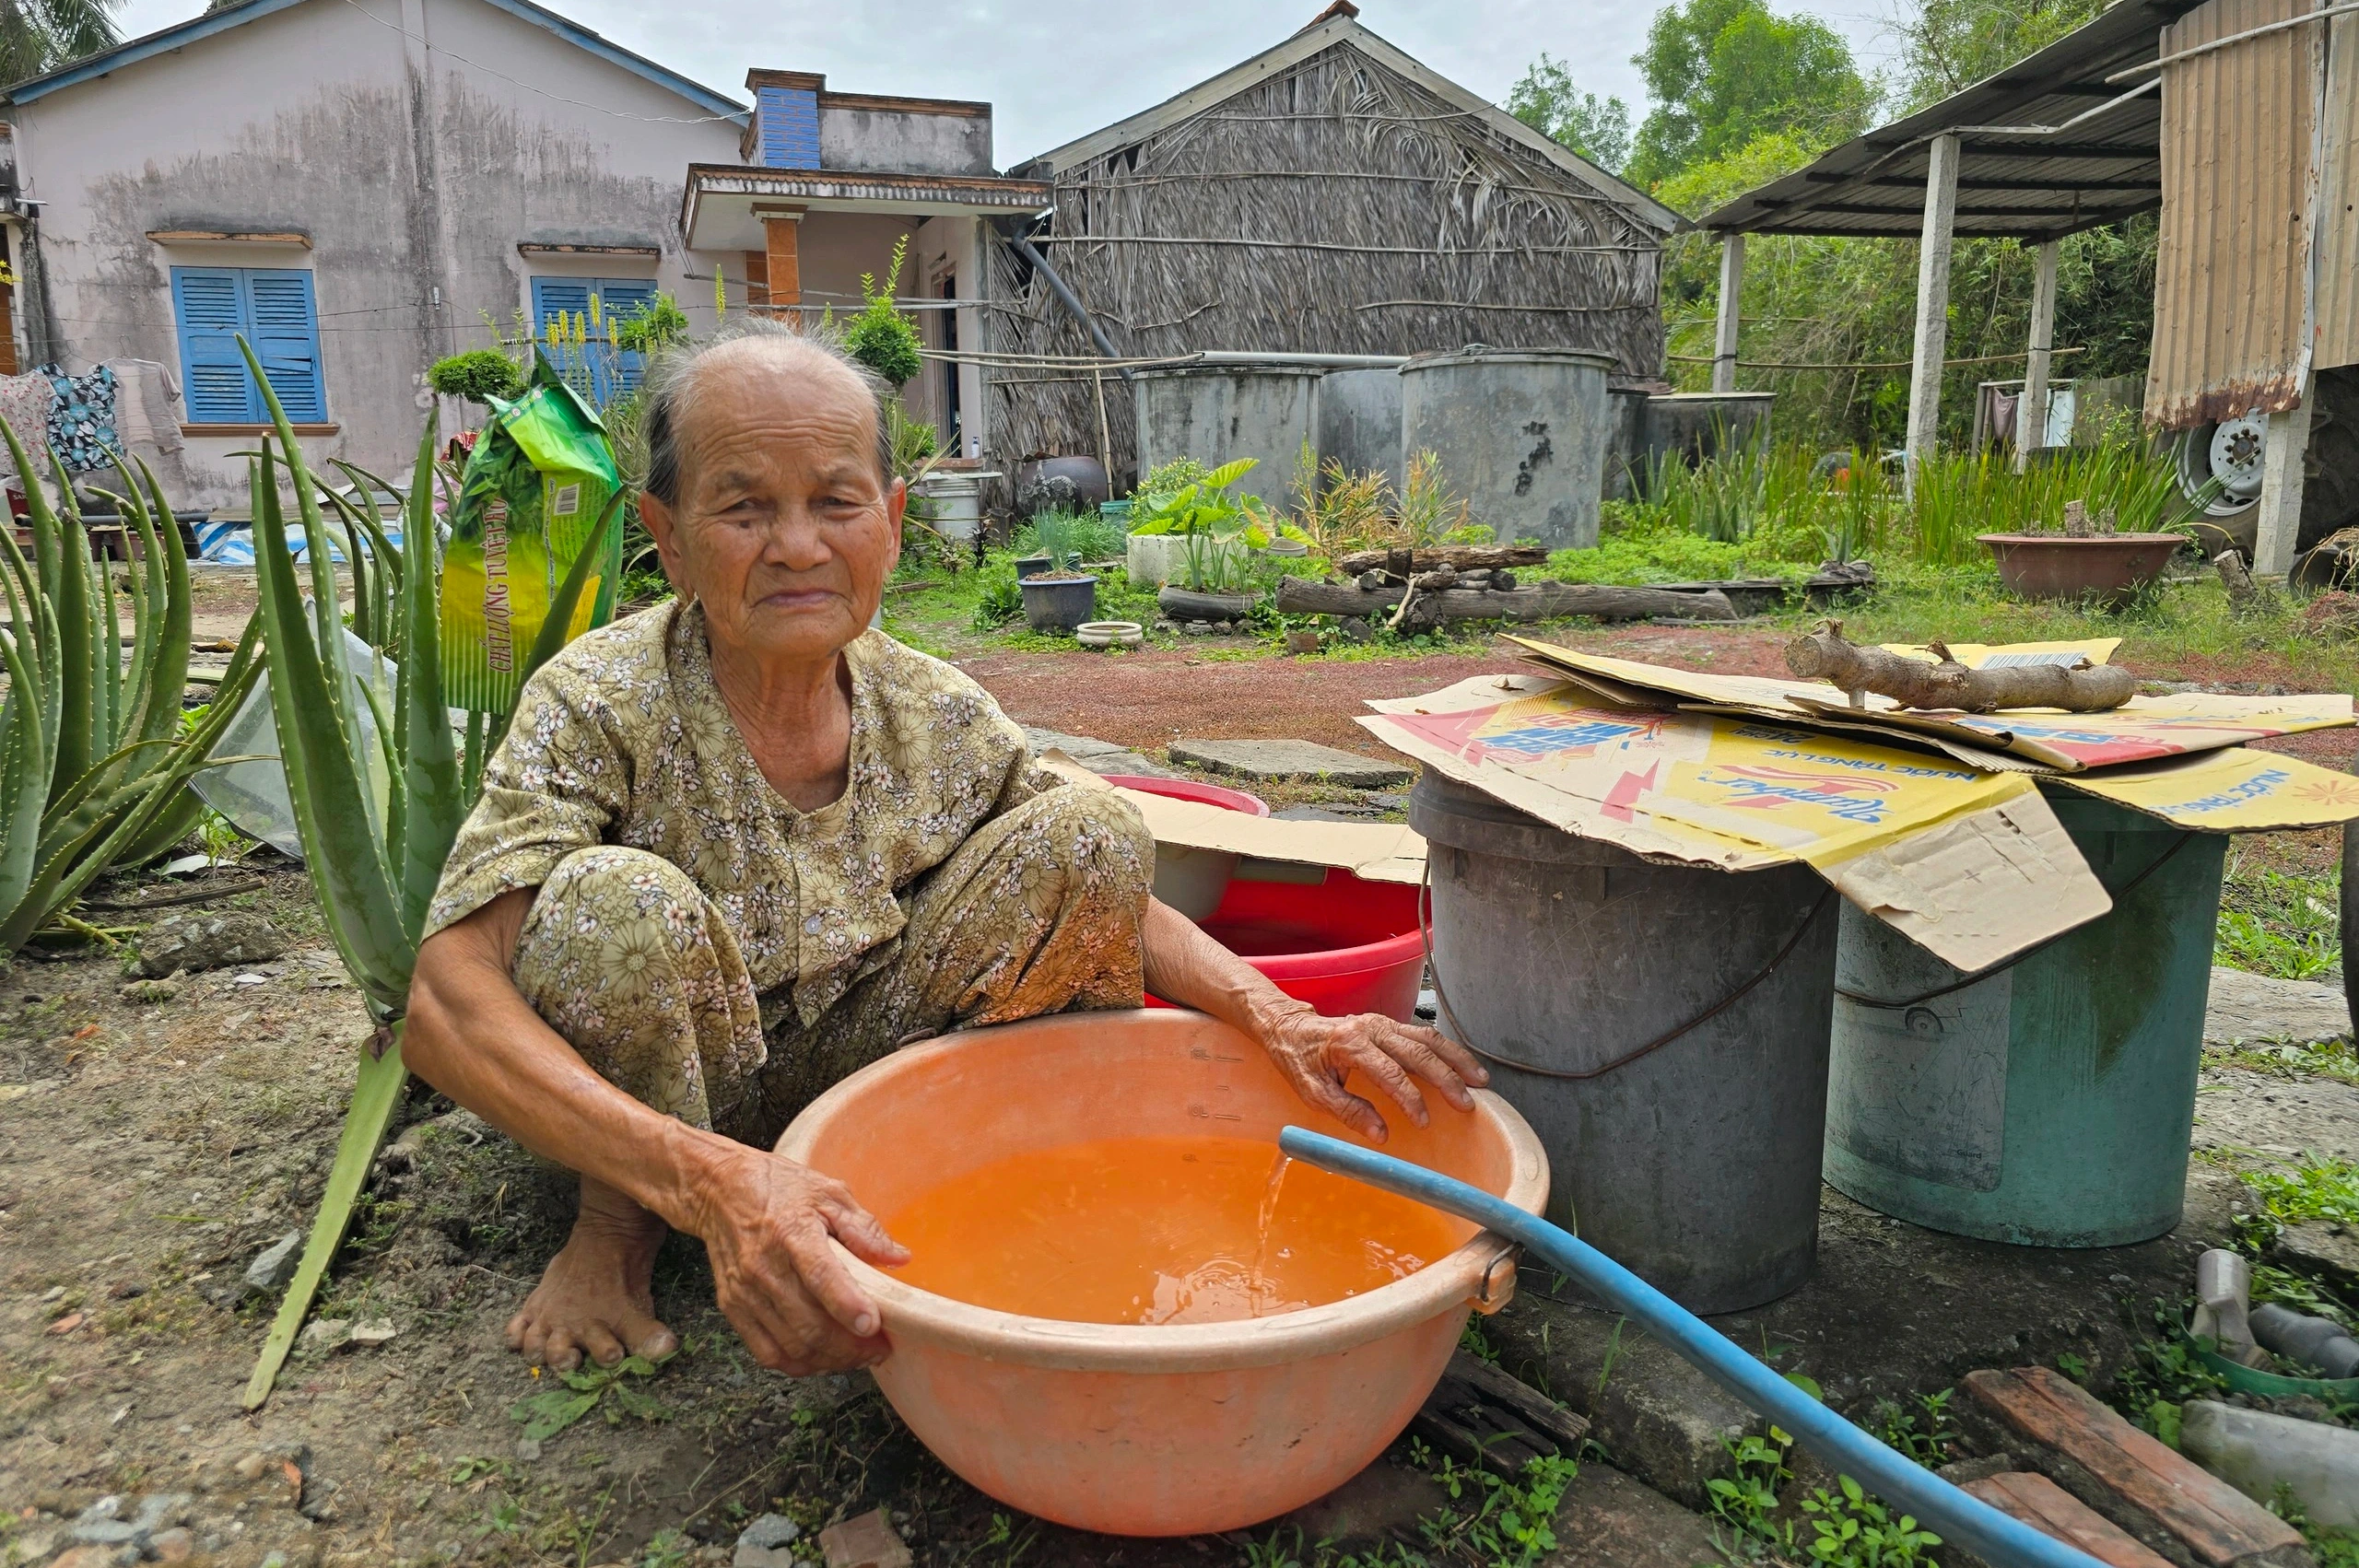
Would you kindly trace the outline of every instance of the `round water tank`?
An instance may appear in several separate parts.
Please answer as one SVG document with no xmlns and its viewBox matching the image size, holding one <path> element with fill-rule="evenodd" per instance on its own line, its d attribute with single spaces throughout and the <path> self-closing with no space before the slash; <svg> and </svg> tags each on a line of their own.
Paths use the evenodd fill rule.
<svg viewBox="0 0 2359 1568">
<path fill-rule="evenodd" d="M 1438 456 L 1444 486 L 1471 503 L 1473 521 L 1490 526 L 1499 543 L 1535 538 L 1551 549 L 1592 547 L 1596 543 L 1610 422 L 1607 380 L 1616 362 L 1610 357 L 1571 349 L 1501 349 L 1472 345 L 1465 349 L 1414 357 L 1402 368 L 1403 451 L 1409 455 L 1429 451 Z"/>
</svg>

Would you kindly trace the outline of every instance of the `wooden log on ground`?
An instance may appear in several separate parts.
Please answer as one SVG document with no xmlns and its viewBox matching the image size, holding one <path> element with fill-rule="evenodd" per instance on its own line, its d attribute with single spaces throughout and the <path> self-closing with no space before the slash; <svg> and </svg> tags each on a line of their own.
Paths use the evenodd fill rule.
<svg viewBox="0 0 2359 1568">
<path fill-rule="evenodd" d="M 1238 619 L 1250 614 L 1258 596 L 1251 593 L 1221 593 L 1201 592 L 1167 585 L 1157 592 L 1157 604 L 1162 613 L 1174 620 L 1193 621 L 1223 621 Z"/>
<path fill-rule="evenodd" d="M 1413 1420 L 1411 1429 L 1463 1464 L 1486 1467 L 1509 1477 L 1516 1476 L 1532 1458 L 1553 1455 L 1576 1457 L 1590 1425 L 1587 1419 L 1538 1393 L 1492 1363 L 1484 1363 L 1461 1351 L 1453 1354 L 1441 1380 Z"/>
<path fill-rule="evenodd" d="M 1413 553 L 1406 550 L 1364 550 L 1351 553 L 1333 563 L 1338 571 L 1347 576 L 1372 569 L 1382 569 L 1399 574 L 1447 567 L 1461 570 L 1491 568 L 1540 565 L 1545 561 L 1547 551 L 1537 546 L 1458 545 L 1437 545 L 1417 547 Z"/>
<path fill-rule="evenodd" d="M 1581 615 L 1604 620 L 1643 619 L 1657 616 L 1730 622 L 1740 618 L 1727 597 L 1719 591 L 1678 592 L 1654 588 L 1551 582 L 1529 583 L 1511 591 L 1456 590 L 1419 594 L 1411 618 L 1425 621 L 1505 620 L 1523 622 Z M 1368 591 L 1349 584 L 1330 584 L 1286 577 L 1278 590 L 1277 607 L 1281 613 L 1368 616 L 1387 614 L 1399 604 L 1406 590 L 1399 587 Z"/>
</svg>

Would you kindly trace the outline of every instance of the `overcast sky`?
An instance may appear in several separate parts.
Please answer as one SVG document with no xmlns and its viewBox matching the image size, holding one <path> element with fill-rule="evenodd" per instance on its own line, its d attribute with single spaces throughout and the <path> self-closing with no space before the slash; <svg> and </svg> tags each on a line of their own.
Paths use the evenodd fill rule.
<svg viewBox="0 0 2359 1568">
<path fill-rule="evenodd" d="M 1144 109 L 1277 42 L 1319 12 L 1325 0 L 1199 0 L 1177 6 L 1163 0 L 542 0 L 609 39 L 736 98 L 748 66 L 824 71 L 838 90 L 986 99 L 995 104 L 996 158 L 1003 168 Z M 1640 47 L 1654 5 L 1552 0 L 1362 0 L 1361 22 L 1444 75 L 1496 101 L 1541 51 L 1567 61 L 1583 88 L 1623 97 L 1637 114 L 1644 90 L 1629 58 Z M 1888 0 L 1832 0 L 1818 15 L 1849 39 L 1864 73 L 1889 61 Z M 128 0 L 118 18 L 126 38 L 154 30 L 197 13 L 202 0 Z M 1814 8 L 1769 0 L 1783 14 Z"/>
</svg>

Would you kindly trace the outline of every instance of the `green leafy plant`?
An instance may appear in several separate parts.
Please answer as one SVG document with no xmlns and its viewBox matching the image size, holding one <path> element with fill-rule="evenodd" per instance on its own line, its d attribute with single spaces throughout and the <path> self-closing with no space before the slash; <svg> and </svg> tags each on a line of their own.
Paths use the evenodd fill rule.
<svg viewBox="0 0 2359 1568">
<path fill-rule="evenodd" d="M 1822 1563 L 1848 1568 L 1911 1568 L 1926 1560 L 1925 1550 L 1942 1544 L 1939 1535 L 1918 1528 L 1914 1517 L 1904 1515 L 1895 1517 L 1879 1500 L 1867 1495 L 1852 1477 L 1838 1477 L 1839 1498 L 1818 1489 L 1801 1506 L 1809 1516 L 1814 1538 L 1809 1544 L 1810 1556 Z"/>
<path fill-rule="evenodd" d="M 109 495 L 145 548 L 130 573 L 131 634 L 127 669 L 122 613 L 109 562 L 96 559 L 69 485 L 64 512 L 54 511 L 13 430 L 5 431 L 26 499 L 34 556 L 28 562 L 11 529 L 0 528 L 0 590 L 6 599 L 10 627 L 0 642 L 9 689 L 0 714 L 0 955 L 13 954 L 45 925 L 92 933 L 67 911 L 90 883 L 118 861 L 137 864 L 155 857 L 193 830 L 204 809 L 186 786 L 206 759 L 255 677 L 254 626 L 250 626 L 205 718 L 184 728 L 181 713 L 194 612 L 186 560 L 169 506 L 144 463 L 137 481 L 119 466 L 124 490 Z"/>
<path fill-rule="evenodd" d="M 627 1417 L 647 1423 L 670 1420 L 670 1411 L 656 1399 L 630 1385 L 630 1380 L 653 1377 L 661 1363 L 631 1354 L 610 1367 L 587 1363 L 580 1370 L 557 1374 L 554 1380 L 561 1386 L 547 1388 L 512 1403 L 508 1412 L 512 1420 L 524 1423 L 523 1438 L 541 1443 L 573 1425 L 595 1410 L 609 1426 L 619 1426 Z"/>
<path fill-rule="evenodd" d="M 450 356 L 434 363 L 426 373 L 428 385 L 438 393 L 487 405 L 493 399 L 511 400 L 522 394 L 526 385 L 523 374 L 507 354 L 496 349 L 482 348 Z"/>
<path fill-rule="evenodd" d="M 1935 1469 L 1950 1460 L 1958 1433 L 1948 1409 L 1954 1390 L 1944 1389 L 1933 1394 L 1916 1398 L 1914 1410 L 1893 1401 L 1881 1401 L 1875 1410 L 1879 1435 L 1887 1445 L 1925 1468 Z"/>
<path fill-rule="evenodd" d="M 1552 1526 L 1564 1495 L 1579 1470 L 1576 1460 L 1545 1455 L 1530 1460 L 1513 1480 L 1483 1469 L 1461 1468 L 1446 1457 L 1433 1474 L 1453 1504 L 1473 1503 L 1472 1510 L 1451 1507 L 1420 1521 L 1419 1529 L 1428 1547 L 1444 1555 L 1472 1552 L 1477 1560 L 1496 1568 L 1530 1568 L 1557 1547 Z"/>
<path fill-rule="evenodd" d="M 379 548 L 401 557 L 398 640 L 404 655 L 383 698 L 352 681 L 338 609 L 338 586 L 326 549 L 308 550 L 311 598 L 306 603 L 288 541 L 279 477 L 283 468 L 309 541 L 328 538 L 316 480 L 251 346 L 238 340 L 271 415 L 276 439 L 265 435 L 250 468 L 258 591 L 273 711 L 286 784 L 324 923 L 347 973 L 379 1027 L 361 1054 L 355 1090 L 316 1220 L 243 1398 L 249 1410 L 264 1401 L 339 1244 L 405 1082 L 398 1034 L 429 899 L 473 794 L 477 744 L 463 761 L 443 699 L 432 460 L 437 431 L 428 417 L 405 509 L 401 551 L 378 535 Z M 624 497 L 618 489 L 552 602 L 547 618 L 522 667 L 527 677 L 558 649 Z M 371 713 L 377 751 L 365 747 L 358 704 L 391 708 Z M 504 714 L 487 727 L 470 722 L 469 742 L 495 744 Z"/>
<path fill-rule="evenodd" d="M 1234 460 L 1168 492 L 1144 491 L 1134 500 L 1132 536 L 1181 536 L 1190 587 L 1199 591 L 1216 591 L 1241 576 L 1245 552 L 1267 546 L 1275 532 L 1275 523 L 1266 505 L 1255 496 L 1232 494 L 1232 487 L 1258 465 L 1258 459 Z"/>
<path fill-rule="evenodd" d="M 658 292 L 651 298 L 640 301 L 629 314 L 614 317 L 613 336 L 616 346 L 624 351 L 647 355 L 656 353 L 687 338 L 690 322 L 669 293 Z"/>
<path fill-rule="evenodd" d="M 2343 958 L 2338 909 L 2339 878 L 2330 873 L 2311 875 L 2260 870 L 2248 876 L 2233 867 L 2224 890 L 2214 944 L 2218 963 L 2282 979 L 2314 979 L 2340 967 Z"/>
<path fill-rule="evenodd" d="M 1730 1462 L 1730 1475 L 1708 1480 L 1706 1499 L 1711 1514 L 1731 1527 L 1741 1543 L 1791 1549 L 1792 1525 L 1774 1521 L 1778 1488 L 1792 1476 L 1786 1460 L 1793 1438 L 1773 1424 L 1765 1437 L 1749 1434 L 1737 1438 L 1722 1438 Z"/>
<path fill-rule="evenodd" d="M 2244 1239 L 2257 1249 L 2271 1242 L 2284 1226 L 2313 1221 L 2327 1221 L 2345 1224 L 2359 1223 L 2359 1162 L 2306 1153 L 2290 1165 L 2245 1172 L 2242 1178 L 2260 1201 L 2261 1212 L 2238 1218 Z"/>
<path fill-rule="evenodd" d="M 970 623 L 978 631 L 989 631 L 1024 615 L 1024 604 L 1011 556 L 1001 554 L 989 560 L 978 575 L 979 598 Z"/>
<path fill-rule="evenodd" d="M 894 300 L 907 252 L 908 236 L 898 238 L 884 283 L 880 290 L 872 273 L 861 275 L 863 307 L 841 330 L 846 350 L 893 386 L 899 387 L 916 376 L 921 366 L 920 339 L 912 322 L 896 308 Z"/>
</svg>

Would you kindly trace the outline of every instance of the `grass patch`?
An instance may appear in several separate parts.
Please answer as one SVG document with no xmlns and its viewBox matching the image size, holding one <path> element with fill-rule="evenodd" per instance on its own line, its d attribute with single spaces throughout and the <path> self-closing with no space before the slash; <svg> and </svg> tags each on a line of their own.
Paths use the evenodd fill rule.
<svg viewBox="0 0 2359 1568">
<path fill-rule="evenodd" d="M 2340 970 L 2342 963 L 2339 907 L 2340 872 L 2310 875 L 2241 865 L 2245 857 L 2232 848 L 2229 872 L 2224 887 L 2216 945 L 2219 962 L 2240 969 L 2289 980 L 2318 980 Z"/>
</svg>

